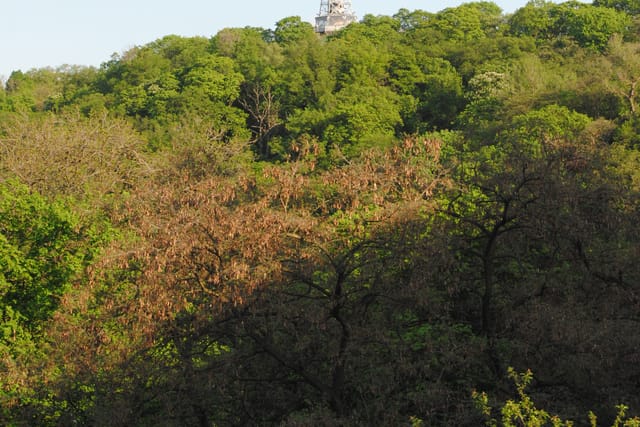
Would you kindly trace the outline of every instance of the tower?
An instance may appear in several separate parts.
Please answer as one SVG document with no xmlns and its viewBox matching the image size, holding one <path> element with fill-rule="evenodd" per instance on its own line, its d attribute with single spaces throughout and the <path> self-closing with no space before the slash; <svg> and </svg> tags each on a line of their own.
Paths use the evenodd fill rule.
<svg viewBox="0 0 640 427">
<path fill-rule="evenodd" d="M 355 14 L 351 9 L 351 1 L 347 0 L 321 0 L 320 11 L 316 19 L 316 25 L 315 29 L 317 33 L 324 34 L 331 33 L 341 29 L 358 19 Z"/>
</svg>

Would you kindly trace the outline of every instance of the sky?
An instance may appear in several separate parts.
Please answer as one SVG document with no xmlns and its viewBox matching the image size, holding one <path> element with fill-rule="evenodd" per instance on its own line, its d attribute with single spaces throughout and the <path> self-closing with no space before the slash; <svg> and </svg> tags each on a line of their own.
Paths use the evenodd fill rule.
<svg viewBox="0 0 640 427">
<path fill-rule="evenodd" d="M 14 70 L 27 71 L 32 68 L 55 67 L 67 64 L 72 65 L 97 66 L 109 60 L 114 53 L 121 53 L 135 46 L 146 44 L 166 35 L 195 36 L 211 37 L 223 28 L 248 26 L 274 28 L 276 22 L 285 17 L 299 16 L 305 21 L 313 22 L 320 6 L 320 0 L 287 0 L 277 1 L 231 0 L 225 1 L 205 0 L 19 0 L 15 1 L 4 1 L 0 11 L 0 80 L 5 82 Z M 461 4 L 466 0 L 444 0 L 436 1 L 414 0 L 351 0 L 353 9 L 359 18 L 366 14 L 381 15 L 392 15 L 402 8 L 413 10 L 419 9 L 434 12 Z M 527 0 L 494 0 L 507 14 L 525 5 Z"/>
</svg>

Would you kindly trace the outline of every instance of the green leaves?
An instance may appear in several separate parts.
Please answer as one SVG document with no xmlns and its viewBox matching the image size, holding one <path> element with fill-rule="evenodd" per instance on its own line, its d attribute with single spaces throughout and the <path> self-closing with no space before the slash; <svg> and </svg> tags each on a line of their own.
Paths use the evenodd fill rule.
<svg viewBox="0 0 640 427">
<path fill-rule="evenodd" d="M 605 48 L 610 38 L 615 34 L 625 34 L 630 26 L 631 22 L 630 18 L 626 13 L 607 8 L 601 8 L 576 2 L 570 1 L 557 6 L 551 11 L 551 15 L 555 22 L 556 32 L 560 35 L 565 34 L 575 39 L 581 46 L 600 50 Z"/>
<path fill-rule="evenodd" d="M 230 104 L 238 97 L 240 90 L 240 85 L 244 79 L 242 75 L 236 71 L 234 62 L 230 58 L 212 56 L 208 56 L 200 59 L 188 67 L 182 78 L 182 83 L 183 91 L 187 98 L 207 98 L 213 102 L 220 102 L 224 104 Z"/>
<path fill-rule="evenodd" d="M 87 254 L 81 244 L 82 236 L 78 229 L 78 223 L 75 217 L 59 203 L 49 203 L 43 197 L 31 192 L 24 186 L 13 180 L 0 185 L 0 307 L 3 311 L 6 321 L 12 322 L 34 332 L 38 330 L 40 325 L 49 318 L 58 306 L 62 296 L 85 264 Z"/>
<path fill-rule="evenodd" d="M 442 11 L 437 14 L 433 22 L 435 27 L 444 34 L 447 39 L 463 42 L 468 42 L 486 37 L 487 35 L 495 32 L 500 25 L 501 17 L 501 10 L 494 2 L 470 2 L 454 8 L 449 8 Z"/>
<path fill-rule="evenodd" d="M 638 15 L 640 12 L 640 2 L 637 0 L 596 0 L 592 3 L 596 6 L 611 8 L 620 11 L 627 13 L 631 15 Z"/>
<path fill-rule="evenodd" d="M 601 7 L 597 2 L 593 5 L 572 1 L 556 4 L 543 1 L 532 1 L 515 13 L 510 20 L 510 30 L 513 34 L 530 36 L 540 40 L 550 40 L 554 38 L 569 37 L 575 40 L 580 46 L 597 50 L 601 50 L 605 48 L 610 38 L 615 34 L 626 34 L 629 30 L 631 23 L 631 19 L 626 13 L 607 7 Z"/>
<path fill-rule="evenodd" d="M 527 159 L 538 159 L 553 151 L 557 151 L 564 143 L 578 141 L 590 120 L 587 116 L 556 105 L 551 105 L 541 109 L 532 111 L 514 118 L 508 130 L 504 132 L 502 139 L 510 144 L 511 149 L 516 150 Z M 509 150 L 510 148 L 502 147 Z"/>
<path fill-rule="evenodd" d="M 302 21 L 302 19 L 298 16 L 294 16 L 292 17 L 284 18 L 276 23 L 276 28 L 274 34 L 276 43 L 282 44 L 297 43 L 304 39 L 315 37 L 314 30 L 311 24 Z"/>
<path fill-rule="evenodd" d="M 559 427 L 572 427 L 575 422 L 568 420 L 563 420 L 557 415 L 550 415 L 547 411 L 537 408 L 527 391 L 533 380 L 533 374 L 530 370 L 520 373 L 513 368 L 508 367 L 508 376 L 514 382 L 519 400 L 507 400 L 501 408 L 501 423 L 491 417 L 493 410 L 489 404 L 489 399 L 486 393 L 473 390 L 472 397 L 477 409 L 483 414 L 486 427 L 518 427 L 522 426 L 531 427 L 542 427 L 546 426 Z M 616 406 L 618 412 L 611 427 L 640 427 L 640 421 L 638 417 L 630 418 L 625 414 L 629 408 L 625 405 L 621 404 Z M 597 427 L 597 416 L 590 410 L 588 417 L 591 427 Z"/>
<path fill-rule="evenodd" d="M 556 427 L 570 427 L 574 424 L 570 421 L 562 421 L 559 417 L 550 415 L 547 411 L 536 408 L 535 404 L 525 390 L 530 384 L 533 378 L 533 373 L 529 370 L 523 373 L 516 372 L 513 368 L 508 367 L 508 376 L 515 384 L 519 400 L 508 400 L 502 407 L 500 411 L 502 416 L 500 426 L 507 427 L 517 427 L 521 426 L 532 427 L 541 427 L 549 425 Z M 477 407 L 483 414 L 487 427 L 497 427 L 499 422 L 491 417 L 492 409 L 489 405 L 489 400 L 486 393 L 480 393 L 474 390 L 472 397 Z"/>
</svg>

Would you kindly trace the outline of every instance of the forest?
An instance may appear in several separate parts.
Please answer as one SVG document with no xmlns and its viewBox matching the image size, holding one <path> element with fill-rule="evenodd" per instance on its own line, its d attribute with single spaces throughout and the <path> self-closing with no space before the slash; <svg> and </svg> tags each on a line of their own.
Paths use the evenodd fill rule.
<svg viewBox="0 0 640 427">
<path fill-rule="evenodd" d="M 640 170 L 640 2 L 636 0 L 597 0 L 593 3 L 532 1 L 509 15 L 492 2 L 473 2 L 434 13 L 401 9 L 393 16 L 367 16 L 338 32 L 323 37 L 299 17 L 284 17 L 271 28 L 225 28 L 210 38 L 170 35 L 105 59 L 100 67 L 71 66 L 14 71 L 0 90 L 0 424 L 8 426 L 563 426 L 640 427 Z"/>
</svg>

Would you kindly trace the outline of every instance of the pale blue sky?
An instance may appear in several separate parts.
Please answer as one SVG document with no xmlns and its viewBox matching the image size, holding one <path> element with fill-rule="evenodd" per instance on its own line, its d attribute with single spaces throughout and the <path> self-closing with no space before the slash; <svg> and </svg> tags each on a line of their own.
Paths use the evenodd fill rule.
<svg viewBox="0 0 640 427">
<path fill-rule="evenodd" d="M 142 45 L 169 34 L 188 36 L 197 35 L 209 37 L 217 33 L 221 28 L 251 26 L 272 28 L 279 19 L 290 16 L 300 16 L 303 20 L 312 22 L 319 9 L 320 0 L 293 0 L 271 1 L 239 0 L 220 1 L 210 0 L 85 0 L 4 0 L 0 6 L 0 79 L 6 80 L 12 71 L 67 64 L 98 66 L 109 59 L 113 53 L 120 53 L 136 45 Z M 436 12 L 445 8 L 461 4 L 465 0 L 444 0 L 436 1 L 414 0 L 352 0 L 353 8 L 359 18 L 369 13 L 376 15 L 393 15 L 402 7 L 411 10 L 419 9 Z M 525 4 L 527 0 L 496 0 L 497 4 L 508 14 Z"/>
</svg>

